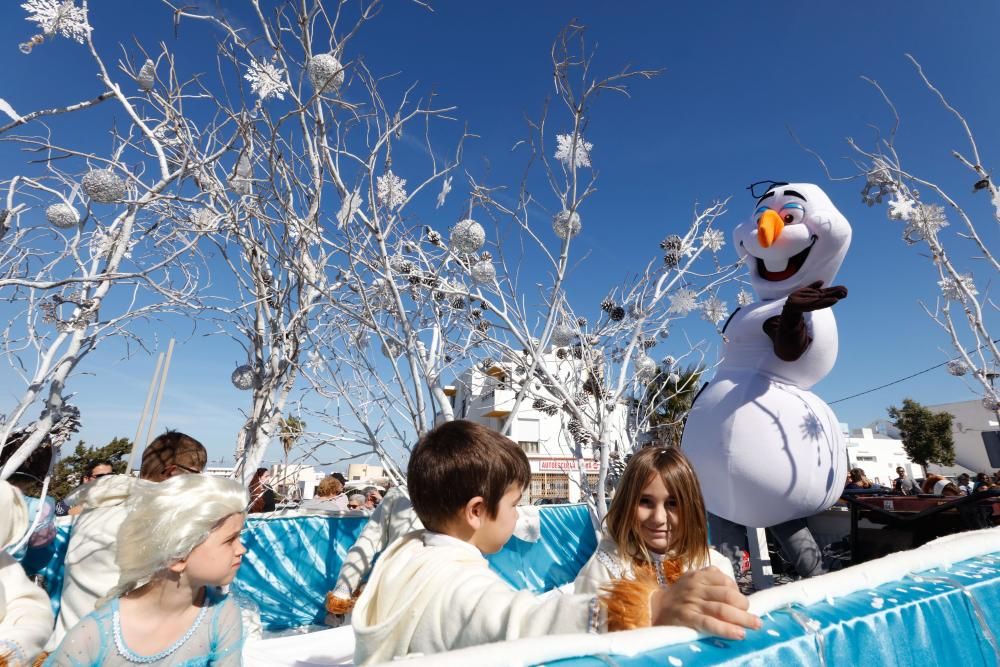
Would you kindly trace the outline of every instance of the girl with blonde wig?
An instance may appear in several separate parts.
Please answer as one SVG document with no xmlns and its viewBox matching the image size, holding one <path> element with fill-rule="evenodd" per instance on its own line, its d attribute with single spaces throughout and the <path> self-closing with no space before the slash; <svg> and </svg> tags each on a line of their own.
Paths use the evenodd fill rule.
<svg viewBox="0 0 1000 667">
<path fill-rule="evenodd" d="M 116 560 L 121 572 L 118 584 L 98 602 L 97 609 L 72 628 L 45 664 L 55 666 L 182 665 L 189 667 L 240 665 L 243 639 L 240 609 L 234 600 L 218 590 L 233 581 L 245 550 L 240 540 L 248 498 L 243 486 L 233 480 L 203 475 L 180 475 L 158 483 L 136 480 L 129 501 L 129 511 L 118 532 Z"/>
<path fill-rule="evenodd" d="M 596 551 L 580 572 L 574 584 L 575 593 L 597 593 L 616 580 L 644 579 L 658 586 L 673 584 L 684 572 L 714 565 L 730 578 L 734 578 L 732 566 L 728 559 L 708 546 L 706 511 L 698 479 L 684 454 L 677 448 L 647 447 L 634 454 L 627 465 L 605 520 L 605 531 Z"/>
</svg>

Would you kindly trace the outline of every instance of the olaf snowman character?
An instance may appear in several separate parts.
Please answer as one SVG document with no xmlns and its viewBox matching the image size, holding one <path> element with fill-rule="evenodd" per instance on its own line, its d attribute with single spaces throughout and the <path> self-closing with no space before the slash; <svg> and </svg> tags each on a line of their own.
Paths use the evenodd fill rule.
<svg viewBox="0 0 1000 667">
<path fill-rule="evenodd" d="M 686 423 L 681 445 L 697 472 L 702 488 L 712 490 L 705 497 L 714 545 L 732 557 L 746 542 L 746 527 L 770 528 L 801 576 L 823 573 L 820 552 L 804 520 L 834 504 L 842 493 L 847 465 L 844 439 L 832 409 L 809 389 L 832 370 L 838 351 L 837 327 L 831 306 L 848 295 L 845 286 L 830 286 L 845 256 L 851 239 L 851 226 L 818 185 L 800 183 L 775 183 L 758 199 L 753 217 L 735 228 L 734 244 L 749 266 L 750 282 L 761 300 L 736 310 L 724 327 L 724 356 L 713 378 L 698 394 Z"/>
</svg>

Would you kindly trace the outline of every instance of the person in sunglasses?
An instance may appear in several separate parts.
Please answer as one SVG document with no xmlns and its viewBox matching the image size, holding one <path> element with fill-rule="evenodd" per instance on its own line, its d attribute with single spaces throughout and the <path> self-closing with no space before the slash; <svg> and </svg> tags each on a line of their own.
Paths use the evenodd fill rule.
<svg viewBox="0 0 1000 667">
<path fill-rule="evenodd" d="M 135 480 L 129 475 L 106 474 L 98 465 L 89 472 L 95 479 L 67 496 L 68 505 L 81 505 L 82 511 L 74 521 L 65 558 L 65 573 L 60 608 L 55 628 L 45 650 L 52 651 L 59 645 L 67 631 L 95 609 L 95 603 L 117 585 L 120 572 L 116 560 L 117 533 L 127 513 L 126 503 Z M 202 473 L 207 462 L 207 451 L 201 443 L 188 435 L 175 431 L 167 431 L 153 440 L 142 454 L 139 478 L 159 483 L 177 475 Z"/>
</svg>

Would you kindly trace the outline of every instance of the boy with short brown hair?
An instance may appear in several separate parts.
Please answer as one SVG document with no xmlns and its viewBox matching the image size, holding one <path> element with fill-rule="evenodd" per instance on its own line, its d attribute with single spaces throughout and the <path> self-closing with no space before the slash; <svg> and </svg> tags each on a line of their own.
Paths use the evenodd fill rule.
<svg viewBox="0 0 1000 667">
<path fill-rule="evenodd" d="M 393 543 L 381 556 L 354 610 L 352 621 L 356 639 L 355 662 L 360 665 L 381 662 L 412 653 L 429 654 L 458 648 L 525 637 L 600 631 L 648 625 L 683 625 L 732 638 L 742 638 L 744 627 L 759 627 L 759 619 L 745 611 L 749 605 L 731 580 L 713 567 L 688 574 L 666 589 L 644 581 L 617 581 L 600 598 L 588 595 L 560 595 L 542 599 L 530 592 L 514 590 L 489 568 L 483 554 L 498 552 L 511 536 L 518 516 L 516 508 L 531 477 L 527 459 L 519 447 L 509 439 L 476 423 L 458 420 L 443 424 L 422 437 L 410 458 L 407 480 L 413 507 L 427 529 L 411 533 Z"/>
</svg>

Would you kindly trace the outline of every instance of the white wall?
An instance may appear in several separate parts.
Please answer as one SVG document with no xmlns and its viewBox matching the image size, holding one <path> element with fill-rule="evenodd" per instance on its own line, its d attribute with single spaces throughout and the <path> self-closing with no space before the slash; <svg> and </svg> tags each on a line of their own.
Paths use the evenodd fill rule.
<svg viewBox="0 0 1000 667">
<path fill-rule="evenodd" d="M 895 469 L 901 466 L 907 470 L 907 475 L 912 479 L 924 477 L 920 467 L 908 458 L 900 440 L 883 437 L 876 437 L 871 428 L 863 428 L 854 432 L 846 437 L 849 468 L 862 468 L 870 480 L 877 481 L 884 486 L 891 486 L 892 480 L 896 478 Z"/>
</svg>

